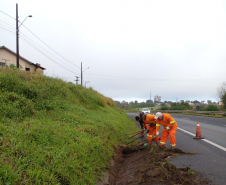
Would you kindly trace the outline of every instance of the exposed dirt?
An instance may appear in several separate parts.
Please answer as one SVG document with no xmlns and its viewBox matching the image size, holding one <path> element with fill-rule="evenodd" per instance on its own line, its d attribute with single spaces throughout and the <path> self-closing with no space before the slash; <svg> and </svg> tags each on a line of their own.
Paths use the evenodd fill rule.
<svg viewBox="0 0 226 185">
<path fill-rule="evenodd" d="M 178 169 L 172 164 L 167 161 L 167 158 L 174 157 L 177 155 L 190 155 L 194 153 L 185 153 L 179 149 L 172 150 L 167 148 L 163 148 L 153 144 L 143 147 L 143 143 L 135 147 L 128 147 L 123 145 L 119 147 L 116 151 L 111 168 L 108 173 L 108 177 L 107 182 L 101 184 L 108 185 L 199 185 L 208 184 L 209 180 L 203 178 L 201 173 L 193 170 L 188 167 Z"/>
</svg>

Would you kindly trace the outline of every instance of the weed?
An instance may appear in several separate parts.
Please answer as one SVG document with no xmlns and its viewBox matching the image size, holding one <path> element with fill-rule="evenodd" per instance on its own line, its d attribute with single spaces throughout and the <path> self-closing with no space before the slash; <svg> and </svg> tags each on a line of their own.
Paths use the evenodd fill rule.
<svg viewBox="0 0 226 185">
<path fill-rule="evenodd" d="M 150 155 L 154 150 L 154 147 L 152 147 L 150 151 Z"/>
<path fill-rule="evenodd" d="M 196 174 L 194 172 L 189 169 L 188 170 L 188 174 L 192 175 Z"/>
</svg>

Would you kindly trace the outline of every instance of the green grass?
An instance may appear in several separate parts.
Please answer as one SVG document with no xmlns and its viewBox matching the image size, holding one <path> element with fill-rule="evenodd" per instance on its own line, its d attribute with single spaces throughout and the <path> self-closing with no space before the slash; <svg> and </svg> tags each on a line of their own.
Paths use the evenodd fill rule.
<svg viewBox="0 0 226 185">
<path fill-rule="evenodd" d="M 137 130 L 134 123 L 127 116 L 125 112 L 117 108 L 113 100 L 102 95 L 90 88 L 85 88 L 81 86 L 65 82 L 60 79 L 48 77 L 16 70 L 0 68 L 0 155 L 0 184 L 73 184 L 90 185 L 95 184 L 102 174 L 109 166 L 109 162 L 114 154 L 114 149 L 121 143 L 126 142 L 125 133 L 131 132 Z"/>
<path fill-rule="evenodd" d="M 148 108 L 151 112 L 154 111 L 155 111 L 160 107 L 162 106 L 156 106 L 154 107 L 147 107 L 139 108 L 135 108 L 128 110 L 125 111 L 128 112 L 140 112 L 143 110 L 141 109 Z M 139 109 L 139 110 L 138 111 L 138 109 Z M 154 110 L 151 110 L 152 109 Z"/>
</svg>

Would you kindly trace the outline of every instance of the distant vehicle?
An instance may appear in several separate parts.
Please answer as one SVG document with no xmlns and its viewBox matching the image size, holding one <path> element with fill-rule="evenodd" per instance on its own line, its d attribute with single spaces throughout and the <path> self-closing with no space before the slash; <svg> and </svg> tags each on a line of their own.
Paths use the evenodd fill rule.
<svg viewBox="0 0 226 185">
<path fill-rule="evenodd" d="M 146 113 L 150 113 L 150 110 L 148 108 L 144 108 L 143 110 L 142 108 L 142 112 Z"/>
</svg>

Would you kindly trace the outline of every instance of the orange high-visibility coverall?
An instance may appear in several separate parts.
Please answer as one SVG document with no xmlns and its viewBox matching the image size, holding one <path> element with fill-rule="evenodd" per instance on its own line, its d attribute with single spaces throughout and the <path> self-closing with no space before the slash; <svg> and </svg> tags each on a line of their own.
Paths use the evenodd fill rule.
<svg viewBox="0 0 226 185">
<path fill-rule="evenodd" d="M 160 141 L 160 145 L 165 145 L 169 134 L 170 134 L 170 139 L 169 137 L 170 141 L 171 147 L 176 147 L 176 140 L 175 135 L 177 128 L 177 124 L 176 122 L 170 114 L 164 113 L 163 114 L 163 118 L 162 120 L 158 119 L 157 118 L 156 125 L 156 131 L 160 132 L 159 131 L 160 129 L 160 125 L 161 125 L 165 128 L 162 131 L 162 136 Z M 166 127 L 169 126 L 170 128 L 170 130 L 167 130 Z"/>
<path fill-rule="evenodd" d="M 147 133 L 147 139 L 149 142 L 149 144 L 152 144 L 152 136 L 154 132 L 154 135 L 155 138 L 154 139 L 157 144 L 158 144 L 159 137 L 155 137 L 156 136 L 156 128 L 155 124 L 154 126 L 151 126 L 151 124 L 155 123 L 155 116 L 150 114 L 147 114 L 146 117 L 145 116 L 143 120 L 145 124 L 143 125 L 143 129 L 144 129 L 146 125 L 147 130 L 149 130 L 149 133 Z"/>
</svg>

